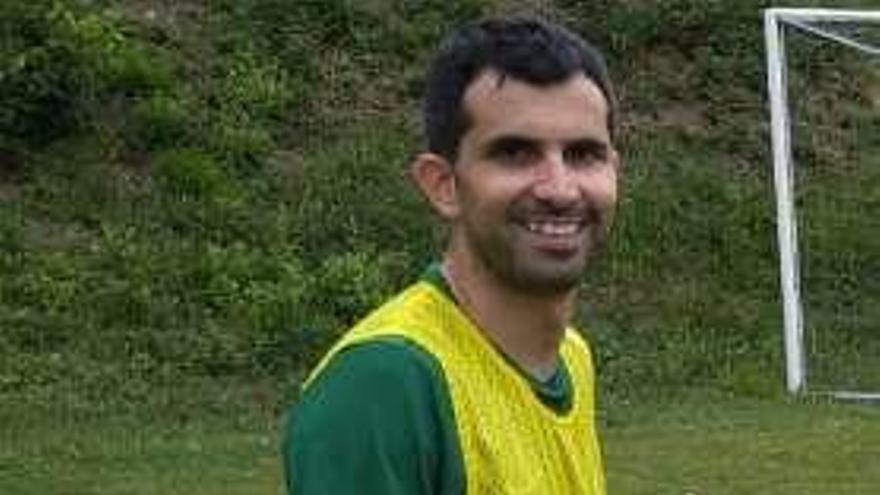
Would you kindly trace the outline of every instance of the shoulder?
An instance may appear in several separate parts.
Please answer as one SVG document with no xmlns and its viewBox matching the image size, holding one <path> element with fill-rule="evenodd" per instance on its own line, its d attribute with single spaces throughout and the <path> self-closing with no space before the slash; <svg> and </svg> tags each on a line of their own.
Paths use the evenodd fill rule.
<svg viewBox="0 0 880 495">
<path fill-rule="evenodd" d="M 401 422 L 429 428 L 425 423 L 434 420 L 440 410 L 450 407 L 444 378 L 438 362 L 427 352 L 401 337 L 382 337 L 347 347 L 338 352 L 304 390 L 298 402 L 291 410 L 289 421 L 293 435 L 326 437 L 348 430 L 356 436 L 363 432 L 399 431 Z"/>
<path fill-rule="evenodd" d="M 304 389 L 302 399 L 306 399 L 314 391 L 329 388 L 369 385 L 393 385 L 399 387 L 404 387 L 415 384 L 422 385 L 433 385 L 435 381 L 442 379 L 439 363 L 432 355 L 404 337 L 398 336 L 382 336 L 347 346 L 334 354 L 321 371 Z"/>
<path fill-rule="evenodd" d="M 567 328 L 564 337 L 562 344 L 562 352 L 566 359 L 574 359 L 580 361 L 585 361 L 585 364 L 592 367 L 592 356 L 591 347 L 585 336 L 579 331 L 572 328 Z"/>
<path fill-rule="evenodd" d="M 572 327 L 567 327 L 565 331 L 564 337 L 564 341 L 568 344 L 573 345 L 586 350 L 589 352 L 589 345 L 584 335 L 581 331 L 576 329 Z"/>
<path fill-rule="evenodd" d="M 595 366 L 591 349 L 589 343 L 583 334 L 573 329 L 567 329 L 561 349 L 562 356 L 569 370 L 575 390 L 588 390 L 588 395 L 592 395 L 595 388 Z"/>
<path fill-rule="evenodd" d="M 328 361 L 325 368 L 305 389 L 297 404 L 290 409 L 282 448 L 289 487 L 296 493 L 378 493 L 401 494 L 425 493 L 420 487 L 430 486 L 437 477 L 453 483 L 462 478 L 451 405 L 439 365 L 431 355 L 401 337 L 383 337 L 343 348 Z"/>
</svg>

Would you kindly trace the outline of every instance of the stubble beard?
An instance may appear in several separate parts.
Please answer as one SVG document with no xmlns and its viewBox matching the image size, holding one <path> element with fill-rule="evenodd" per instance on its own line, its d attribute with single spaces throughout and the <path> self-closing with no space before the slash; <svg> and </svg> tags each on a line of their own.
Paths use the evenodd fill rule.
<svg viewBox="0 0 880 495">
<path fill-rule="evenodd" d="M 500 284 L 518 293 L 532 296 L 551 297 L 569 294 L 579 285 L 591 261 L 605 249 L 610 229 L 610 213 L 602 214 L 594 205 L 588 205 L 585 213 L 587 222 L 580 234 L 583 238 L 577 252 L 564 256 L 557 256 L 547 253 L 536 253 L 527 246 L 519 226 L 510 219 L 516 215 L 507 215 L 506 223 L 490 230 L 469 223 L 465 225 L 465 236 L 468 247 L 487 272 Z"/>
</svg>

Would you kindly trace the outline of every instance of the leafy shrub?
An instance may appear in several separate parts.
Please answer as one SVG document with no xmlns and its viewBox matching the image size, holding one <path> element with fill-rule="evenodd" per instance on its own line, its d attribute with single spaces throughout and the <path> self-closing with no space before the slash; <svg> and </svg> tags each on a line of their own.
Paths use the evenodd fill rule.
<svg viewBox="0 0 880 495">
<path fill-rule="evenodd" d="M 264 158 L 275 146 L 275 131 L 289 119 L 288 113 L 296 111 L 295 106 L 301 104 L 305 97 L 303 91 L 291 79 L 286 70 L 280 67 L 273 59 L 247 47 L 238 47 L 235 51 L 220 58 L 212 68 L 214 74 L 210 83 L 203 88 L 200 97 L 203 110 L 201 115 L 203 132 L 200 138 L 203 145 L 211 149 L 230 166 L 240 171 L 251 173 L 262 166 Z"/>
<path fill-rule="evenodd" d="M 190 149 L 173 150 L 159 154 L 154 160 L 154 175 L 164 191 L 181 199 L 198 200 L 216 200 L 231 199 L 236 193 L 234 183 L 230 177 L 213 157 L 202 151 Z"/>
<path fill-rule="evenodd" d="M 23 147 L 41 146 L 53 140 L 89 126 L 101 112 L 103 105 L 112 94 L 135 94 L 167 86 L 171 79 L 170 68 L 145 45 L 125 33 L 118 25 L 99 13 L 77 3 L 50 1 L 24 2 L 3 2 L 0 12 L 4 33 L 8 33 L 8 51 L 4 50 L 3 65 L 0 72 L 0 134 L 13 137 Z"/>
<path fill-rule="evenodd" d="M 192 127 L 196 123 L 193 117 L 193 105 L 183 99 L 162 93 L 157 93 L 137 101 L 131 111 L 129 126 L 131 129 L 126 134 L 127 145 L 132 149 L 157 150 L 169 149 L 181 144 L 185 145 L 191 142 L 194 131 Z"/>
<path fill-rule="evenodd" d="M 302 187 L 295 199 L 296 217 L 304 259 L 311 262 L 320 262 L 327 257 L 364 250 L 406 253 L 415 264 L 425 263 L 435 251 L 432 225 L 433 221 L 414 188 L 406 179 L 406 167 L 412 154 L 409 135 L 401 130 L 377 129 L 363 130 L 331 148 L 318 151 L 304 158 L 302 165 L 301 180 Z"/>
<path fill-rule="evenodd" d="M 214 94 L 209 95 L 225 113 L 235 118 L 264 122 L 283 118 L 288 107 L 295 99 L 295 89 L 289 84 L 287 71 L 279 66 L 274 60 L 268 59 L 252 49 L 240 48 L 238 50 L 224 57 L 223 63 L 216 68 L 222 73 L 218 79 Z"/>
<path fill-rule="evenodd" d="M 271 151 L 275 143 L 270 131 L 266 127 L 255 124 L 251 124 L 246 120 L 238 120 L 225 112 L 215 116 L 204 132 L 205 147 L 214 151 L 223 161 L 230 172 L 239 172 L 252 175 L 261 169 L 266 155 Z"/>
<path fill-rule="evenodd" d="M 0 75 L 0 135 L 11 136 L 27 144 L 44 142 L 68 131 L 74 122 L 73 100 L 77 87 L 77 80 L 82 78 L 84 68 L 75 46 L 56 33 L 58 27 L 53 18 L 51 1 L 29 2 L 4 2 L 0 8 L 0 16 L 3 32 L 11 34 L 4 37 L 2 66 Z"/>
<path fill-rule="evenodd" d="M 384 300 L 394 289 L 395 271 L 395 265 L 392 255 L 375 253 L 363 251 L 345 253 L 327 258 L 314 270 L 313 277 L 308 286 L 307 300 L 314 314 L 324 315 L 344 326 L 350 325 Z"/>
</svg>

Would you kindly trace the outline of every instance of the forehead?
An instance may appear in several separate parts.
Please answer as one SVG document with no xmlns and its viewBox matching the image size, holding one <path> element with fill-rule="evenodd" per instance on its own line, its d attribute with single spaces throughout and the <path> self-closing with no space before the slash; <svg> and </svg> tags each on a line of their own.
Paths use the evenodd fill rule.
<svg viewBox="0 0 880 495">
<path fill-rule="evenodd" d="M 585 136 L 608 141 L 608 104 L 603 94 L 596 84 L 580 72 L 561 82 L 543 86 L 537 86 L 487 70 L 480 74 L 466 90 L 463 99 L 463 105 L 471 124 L 468 132 L 480 138 L 490 138 L 495 135 L 512 134 L 527 136 L 539 139 L 575 139 Z"/>
</svg>

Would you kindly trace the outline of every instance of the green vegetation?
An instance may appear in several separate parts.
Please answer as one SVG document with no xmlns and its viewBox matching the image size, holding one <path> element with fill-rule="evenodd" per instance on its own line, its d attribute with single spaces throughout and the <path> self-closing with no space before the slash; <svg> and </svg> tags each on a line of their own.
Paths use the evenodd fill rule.
<svg viewBox="0 0 880 495">
<path fill-rule="evenodd" d="M 0 480 L 0 492 L 22 495 L 51 493 L 61 495 L 84 494 L 182 494 L 205 495 L 211 494 L 250 495 L 280 493 L 281 481 L 275 438 L 277 434 L 267 422 L 268 416 L 249 415 L 240 417 L 229 415 L 222 418 L 207 418 L 203 414 L 196 422 L 171 421 L 167 418 L 139 422 L 80 420 L 74 429 L 67 421 L 44 417 L 37 420 L 38 428 L 4 431 L 0 439 L 0 468 L 4 474 Z M 33 411 L 19 410 L 18 415 L 30 415 Z"/>
<path fill-rule="evenodd" d="M 585 33 L 607 52 L 621 98 L 624 195 L 611 251 L 585 282 L 579 318 L 596 344 L 609 419 L 636 401 L 679 395 L 690 386 L 708 387 L 727 397 L 777 398 L 781 392 L 780 325 L 760 8 L 788 2 L 675 0 L 659 2 L 557 0 L 553 2 L 501 0 L 344 1 L 227 0 L 212 2 L 10 0 L 0 3 L 0 410 L 3 437 L 0 467 L 3 493 L 62 493 L 65 479 L 76 493 L 95 488 L 100 475 L 108 493 L 165 492 L 184 485 L 187 493 L 258 493 L 277 485 L 273 423 L 307 369 L 346 325 L 415 276 L 435 256 L 442 233 L 405 179 L 404 167 L 419 147 L 418 109 L 425 61 L 443 31 L 462 20 L 498 11 L 541 12 Z M 813 181 L 803 194 L 812 319 L 830 330 L 815 342 L 832 371 L 819 371 L 831 381 L 849 362 L 873 370 L 864 341 L 877 319 L 880 246 L 870 234 L 876 214 L 857 215 L 876 206 L 880 176 L 842 166 L 876 154 L 879 72 L 819 43 L 805 43 L 792 54 L 800 113 L 810 124 L 796 129 L 798 158 Z M 852 472 L 852 494 L 870 481 L 864 449 L 830 462 L 858 440 L 851 428 L 870 430 L 870 414 L 857 409 L 748 403 L 728 415 L 713 406 L 682 406 L 681 427 L 645 412 L 608 427 L 611 485 L 622 493 L 724 492 L 725 479 L 732 493 L 781 486 L 800 494 L 798 463 L 779 460 L 789 452 L 812 469 L 809 480 L 837 480 Z M 785 469 L 715 463 L 704 452 L 720 450 Z M 829 212 L 844 208 L 859 220 L 830 228 Z M 848 184 L 844 197 L 861 199 L 847 206 L 827 194 L 843 182 Z M 191 465 L 171 452 L 217 453 Z M 132 475 L 85 471 L 108 462 Z M 852 386 L 877 386 L 880 376 L 867 374 Z M 753 470 L 758 477 L 738 480 L 732 476 Z M 66 473 L 50 486 L 45 473 Z"/>
<path fill-rule="evenodd" d="M 880 434 L 877 408 L 823 404 L 785 403 L 748 400 L 731 401 L 693 397 L 681 403 L 664 403 L 638 404 L 614 410 L 613 423 L 605 430 L 609 493 L 631 494 L 729 494 L 770 493 L 782 495 L 872 493 L 880 483 L 880 477 L 873 468 L 880 453 L 868 439 Z"/>
<path fill-rule="evenodd" d="M 661 401 L 621 405 L 608 412 L 604 433 L 609 492 L 622 495 L 742 494 L 759 492 L 783 495 L 870 494 L 880 481 L 876 467 L 877 445 L 870 440 L 880 437 L 880 417 L 876 408 L 823 404 L 804 404 L 739 399 L 729 400 L 694 396 L 680 403 Z M 280 493 L 281 482 L 273 414 L 202 414 L 199 418 L 147 419 L 136 423 L 114 420 L 80 420 L 75 429 L 46 417 L 33 418 L 31 410 L 17 410 L 16 417 L 31 417 L 29 424 L 39 424 L 40 428 L 23 428 L 0 436 L 0 492 L 23 495 L 52 494 L 257 494 Z"/>
</svg>

